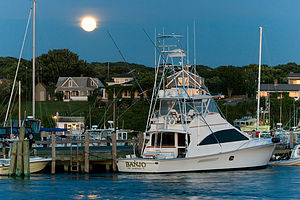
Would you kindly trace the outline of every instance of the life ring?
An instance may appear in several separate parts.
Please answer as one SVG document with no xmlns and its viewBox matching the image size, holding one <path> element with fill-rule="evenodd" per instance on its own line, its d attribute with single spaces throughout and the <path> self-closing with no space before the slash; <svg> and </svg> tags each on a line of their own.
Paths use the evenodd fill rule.
<svg viewBox="0 0 300 200">
<path fill-rule="evenodd" d="M 169 124 L 171 125 L 175 125 L 176 121 L 175 117 L 171 117 L 169 120 Z"/>
<path fill-rule="evenodd" d="M 259 124 L 260 126 L 263 125 L 263 121 L 261 120 L 259 120 Z"/>
</svg>

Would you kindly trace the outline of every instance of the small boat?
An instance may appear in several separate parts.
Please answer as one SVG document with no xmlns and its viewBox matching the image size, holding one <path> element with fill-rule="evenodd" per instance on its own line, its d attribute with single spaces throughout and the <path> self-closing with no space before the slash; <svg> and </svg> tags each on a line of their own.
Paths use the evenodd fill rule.
<svg viewBox="0 0 300 200">
<path fill-rule="evenodd" d="M 197 74 L 193 66 L 187 64 L 183 64 L 186 54 L 178 40 L 184 36 L 172 34 L 170 35 L 158 35 L 158 44 L 161 54 L 159 58 L 159 63 L 156 67 L 155 81 L 150 106 L 145 136 L 150 141 L 146 141 L 140 158 L 133 155 L 129 155 L 124 158 L 117 159 L 118 171 L 123 172 L 160 173 L 201 171 L 266 167 L 276 145 L 270 139 L 252 138 L 248 135 L 230 124 L 221 113 L 214 100 L 204 83 L 204 79 Z M 169 40 L 175 40 L 175 44 L 170 44 Z"/>
<path fill-rule="evenodd" d="M 36 173 L 42 171 L 52 159 L 52 158 L 33 157 L 32 157 L 30 157 L 30 173 Z M 8 172 L 10 164 L 10 158 L 6 158 L 8 159 L 0 159 L 0 175 L 8 175 Z"/>
<path fill-rule="evenodd" d="M 236 119 L 233 121 L 234 125 L 234 126 L 238 127 L 241 131 L 246 132 L 251 132 L 257 128 L 257 119 L 252 117 L 244 117 L 240 119 Z M 259 122 L 259 131 L 262 132 L 270 132 L 270 125 L 266 123 L 261 120 Z"/>
<path fill-rule="evenodd" d="M 271 161 L 270 160 L 269 165 L 276 166 L 300 166 L 300 146 L 299 144 L 295 146 L 292 150 L 291 156 L 290 158 L 285 160 Z"/>
</svg>

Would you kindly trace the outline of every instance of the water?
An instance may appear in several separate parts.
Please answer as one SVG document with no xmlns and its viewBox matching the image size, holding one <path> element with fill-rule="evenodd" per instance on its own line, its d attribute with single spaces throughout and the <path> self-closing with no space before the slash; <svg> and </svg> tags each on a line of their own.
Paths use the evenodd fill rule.
<svg viewBox="0 0 300 200">
<path fill-rule="evenodd" d="M 231 171 L 196 173 L 153 174 L 107 174 L 77 175 L 73 174 L 41 175 L 32 175 L 29 180 L 8 178 L 4 176 L 0 178 L 0 199 L 10 200 L 11 199 L 78 199 L 78 200 L 85 199 L 300 199 L 300 167 L 268 167 L 267 169 L 255 170 Z"/>
</svg>

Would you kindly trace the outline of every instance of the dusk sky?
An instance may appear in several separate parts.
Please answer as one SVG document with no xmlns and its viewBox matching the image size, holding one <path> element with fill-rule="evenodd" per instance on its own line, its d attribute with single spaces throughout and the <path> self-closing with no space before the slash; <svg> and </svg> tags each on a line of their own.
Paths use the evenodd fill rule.
<svg viewBox="0 0 300 200">
<path fill-rule="evenodd" d="M 153 39 L 155 27 L 158 33 L 165 29 L 165 33 L 174 33 L 186 35 L 186 30 L 189 26 L 190 34 L 190 47 L 193 46 L 193 23 L 195 19 L 196 25 L 197 64 L 207 65 L 213 67 L 217 67 L 221 65 L 230 65 L 241 66 L 258 62 L 259 25 L 263 27 L 263 48 L 262 63 L 273 66 L 290 62 L 300 63 L 300 0 L 294 0 L 210 0 L 115 0 L 37 0 L 37 32 L 36 51 L 38 56 L 52 49 L 69 49 L 79 55 L 81 59 L 91 62 L 114 62 L 123 60 L 107 33 L 109 31 L 124 55 L 127 61 L 150 66 L 154 66 L 154 47 L 143 31 L 144 28 Z M 7 56 L 18 57 L 22 42 L 27 20 L 32 2 L 31 0 L 11 0 L 7 1 L 1 0 L 0 5 L 0 56 Z M 86 32 L 79 27 L 80 19 L 84 16 L 93 16 L 98 19 L 98 28 L 92 32 Z M 23 57 L 27 59 L 32 59 L 32 29 L 30 28 L 27 39 Z"/>
</svg>

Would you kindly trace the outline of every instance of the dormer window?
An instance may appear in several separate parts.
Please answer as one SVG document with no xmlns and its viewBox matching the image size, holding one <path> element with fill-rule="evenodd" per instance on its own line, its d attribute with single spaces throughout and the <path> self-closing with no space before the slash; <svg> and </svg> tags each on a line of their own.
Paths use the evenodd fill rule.
<svg viewBox="0 0 300 200">
<path fill-rule="evenodd" d="M 94 86 L 94 82 L 92 80 L 91 82 L 91 86 Z"/>
</svg>

